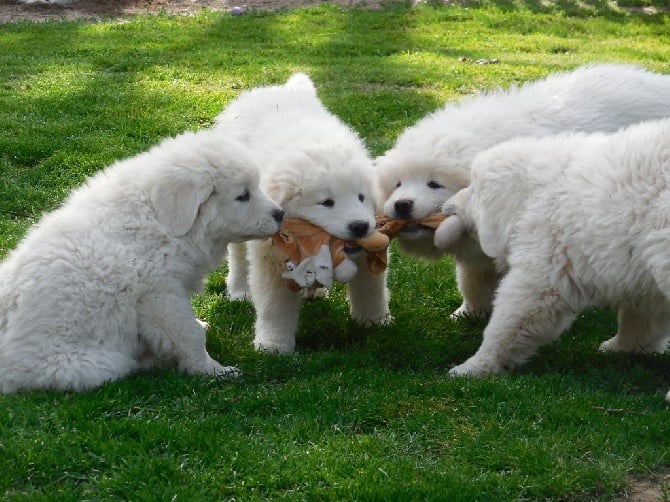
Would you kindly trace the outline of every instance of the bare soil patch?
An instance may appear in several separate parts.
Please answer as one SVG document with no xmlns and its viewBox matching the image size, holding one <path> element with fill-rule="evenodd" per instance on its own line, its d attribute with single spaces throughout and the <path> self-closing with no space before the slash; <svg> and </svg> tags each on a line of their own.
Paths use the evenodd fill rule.
<svg viewBox="0 0 670 502">
<path fill-rule="evenodd" d="M 120 19 L 142 14 L 195 15 L 203 10 L 228 12 L 234 7 L 241 7 L 244 13 L 254 11 L 268 11 L 317 5 L 325 2 L 318 0 L 158 0 L 80 0 L 64 5 L 38 0 L 33 3 L 22 3 L 17 0 L 0 0 L 0 23 L 25 20 L 32 21 L 95 19 Z M 385 2 L 381 0 L 332 0 L 328 2 L 347 7 L 379 8 Z"/>
</svg>

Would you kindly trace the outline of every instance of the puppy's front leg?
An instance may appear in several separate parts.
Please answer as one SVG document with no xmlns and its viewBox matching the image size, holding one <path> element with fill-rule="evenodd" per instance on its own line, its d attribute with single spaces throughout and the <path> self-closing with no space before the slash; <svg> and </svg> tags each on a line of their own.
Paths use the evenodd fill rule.
<svg viewBox="0 0 670 502">
<path fill-rule="evenodd" d="M 228 273 L 226 280 L 227 295 L 230 300 L 246 300 L 250 297 L 248 281 L 249 266 L 247 256 L 247 247 L 246 243 L 234 243 L 228 245 Z"/>
<path fill-rule="evenodd" d="M 153 361 L 153 365 L 161 365 L 171 361 L 175 362 L 180 370 L 190 374 L 208 374 L 220 377 L 236 377 L 240 375 L 240 371 L 236 367 L 222 365 L 210 357 L 206 350 L 206 336 L 203 323 L 196 318 L 188 298 L 174 294 L 162 292 L 145 295 L 139 303 L 139 326 L 140 336 L 147 349 L 146 359 Z"/>
<path fill-rule="evenodd" d="M 497 374 L 522 364 L 534 354 L 538 347 L 558 338 L 562 332 L 570 326 L 575 314 L 572 308 L 564 300 L 558 291 L 551 288 L 540 288 L 546 280 L 542 275 L 520 270 L 513 270 L 501 282 L 490 321 L 484 332 L 482 344 L 476 353 L 464 363 L 452 369 L 449 373 L 453 376 L 461 375 L 482 376 L 489 374 Z M 533 280 L 534 275 L 538 280 Z"/>
<path fill-rule="evenodd" d="M 389 308 L 389 294 L 386 282 L 387 272 L 376 275 L 371 274 L 366 265 L 364 252 L 353 258 L 358 267 L 358 271 L 352 280 L 348 283 L 347 292 L 350 305 L 350 312 L 352 319 L 362 323 L 387 324 L 393 321 Z"/>
<path fill-rule="evenodd" d="M 255 242 L 250 245 L 250 266 L 249 283 L 251 296 L 256 312 L 255 334 L 254 345 L 256 349 L 273 352 L 290 353 L 295 350 L 295 336 L 298 324 L 302 294 L 289 290 L 285 282 L 281 277 L 279 269 L 271 255 L 271 250 L 269 242 Z"/>
</svg>

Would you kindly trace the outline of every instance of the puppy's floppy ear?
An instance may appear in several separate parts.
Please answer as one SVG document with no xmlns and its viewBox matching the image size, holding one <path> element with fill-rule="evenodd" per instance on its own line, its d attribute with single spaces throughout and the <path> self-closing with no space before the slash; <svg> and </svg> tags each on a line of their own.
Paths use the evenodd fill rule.
<svg viewBox="0 0 670 502">
<path fill-rule="evenodd" d="M 518 217 L 518 208 L 524 200 L 523 195 L 515 193 L 512 187 L 506 187 L 501 183 L 484 183 L 479 180 L 476 204 L 476 226 L 480 247 L 485 254 L 492 258 L 503 257 L 506 252 L 510 229 Z M 506 193 L 512 193 L 513 197 L 501 196 Z"/>
<path fill-rule="evenodd" d="M 483 252 L 488 256 L 492 258 L 496 258 L 504 256 L 507 247 L 505 225 L 495 219 L 484 214 L 480 219 L 477 230 L 480 245 Z"/>
<path fill-rule="evenodd" d="M 159 222 L 169 229 L 170 233 L 177 236 L 183 236 L 190 230 L 194 223 L 200 206 L 207 200 L 214 190 L 214 184 L 210 176 L 205 173 L 197 173 L 184 171 L 167 176 L 161 183 L 153 186 L 150 192 L 150 198 Z"/>
</svg>

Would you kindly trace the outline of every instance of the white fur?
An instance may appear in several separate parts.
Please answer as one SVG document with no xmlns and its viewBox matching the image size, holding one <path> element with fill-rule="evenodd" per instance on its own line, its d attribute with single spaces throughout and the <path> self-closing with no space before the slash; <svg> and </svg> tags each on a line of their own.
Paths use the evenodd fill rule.
<svg viewBox="0 0 670 502">
<path fill-rule="evenodd" d="M 670 331 L 670 147 L 670 119 L 635 125 L 614 134 L 568 134 L 538 139 L 517 139 L 499 145 L 479 155 L 473 163 L 471 185 L 451 198 L 448 204 L 487 253 L 506 271 L 496 295 L 492 316 L 485 330 L 481 346 L 474 356 L 452 370 L 451 375 L 498 373 L 521 364 L 534 354 L 538 347 L 555 339 L 568 328 L 579 311 L 590 305 L 609 305 L 619 308 L 619 327 L 617 335 L 601 344 L 600 350 L 641 353 L 662 352 L 667 348 Z"/>
<path fill-rule="evenodd" d="M 186 372 L 230 376 L 238 374 L 235 368 L 222 366 L 206 353 L 204 324 L 195 319 L 189 296 L 199 289 L 207 272 L 221 263 L 228 243 L 270 235 L 278 229 L 282 209 L 260 191 L 257 166 L 243 145 L 207 132 L 185 134 L 165 141 L 149 151 L 110 166 L 76 190 L 60 208 L 44 216 L 0 266 L 0 390 L 7 393 L 22 389 L 68 389 L 79 391 L 91 389 L 143 367 L 173 365 Z"/>
<path fill-rule="evenodd" d="M 514 137 L 529 136 L 539 137 L 569 131 L 595 132 L 600 131 L 612 132 L 624 126 L 643 120 L 670 116 L 670 76 L 655 74 L 635 67 L 609 64 L 582 67 L 570 73 L 554 74 L 545 79 L 509 89 L 480 95 L 457 103 L 449 103 L 442 109 L 426 117 L 401 135 L 392 149 L 376 160 L 378 177 L 385 214 L 394 218 L 419 219 L 440 208 L 445 200 L 470 183 L 470 165 L 476 154 L 491 146 Z M 485 314 L 490 312 L 494 292 L 500 278 L 491 261 L 481 254 L 473 243 L 463 241 L 458 248 L 449 250 L 456 260 L 457 277 L 463 303 L 453 315 Z M 433 234 L 430 229 L 409 225 L 399 237 L 400 248 L 408 253 L 425 258 L 439 258 L 446 252 L 433 246 Z M 399 200 L 412 205 L 408 215 L 398 214 Z"/>
<path fill-rule="evenodd" d="M 334 236 L 347 240 L 356 237 L 352 232 L 352 225 L 362 225 L 364 234 L 369 235 L 375 228 L 375 209 L 372 162 L 362 142 L 356 134 L 327 110 L 318 99 L 315 88 L 308 76 L 299 73 L 292 76 L 285 85 L 257 88 L 244 93 L 227 107 L 217 119 L 217 127 L 223 127 L 226 132 L 234 129 L 234 136 L 244 141 L 259 158 L 261 166 L 261 187 L 284 208 L 287 216 L 304 218 L 325 229 Z M 277 266 L 271 256 L 269 240 L 249 244 L 249 268 L 243 258 L 245 253 L 238 248 L 229 253 L 228 293 L 232 299 L 252 297 L 257 317 L 254 345 L 259 349 L 281 352 L 293 352 L 302 294 L 291 292 L 281 278 Z M 360 254 L 352 258 L 358 263 L 358 273 L 348 285 L 351 317 L 361 322 L 385 323 L 390 319 L 385 274 L 373 276 L 366 269 L 364 256 Z M 335 204 L 331 207 L 322 203 L 329 200 Z"/>
</svg>

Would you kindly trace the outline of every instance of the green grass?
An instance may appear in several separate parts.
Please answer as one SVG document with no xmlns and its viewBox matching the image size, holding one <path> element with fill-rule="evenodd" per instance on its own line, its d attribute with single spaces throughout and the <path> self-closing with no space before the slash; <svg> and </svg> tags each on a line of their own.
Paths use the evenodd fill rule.
<svg viewBox="0 0 670 502">
<path fill-rule="evenodd" d="M 298 334 L 298 353 L 288 357 L 253 352 L 253 307 L 225 300 L 224 270 L 211 275 L 205 294 L 193 299 L 197 313 L 212 324 L 207 338 L 210 352 L 223 363 L 240 365 L 246 376 L 230 384 L 164 370 L 142 373 L 86 394 L 36 392 L 0 397 L 0 491 L 7 500 L 258 500 L 263 499 L 356 500 L 610 500 L 637 479 L 660 479 L 670 468 L 670 414 L 662 396 L 670 386 L 670 356 L 629 356 L 597 354 L 597 345 L 617 329 L 612 312 L 592 309 L 582 314 L 569 332 L 513 375 L 485 380 L 449 379 L 445 371 L 476 351 L 485 322 L 445 320 L 459 304 L 451 262 L 421 263 L 395 253 L 389 285 L 395 325 L 365 329 L 348 321 L 344 290 L 338 286 L 329 300 L 305 304 Z M 216 114 L 244 88 L 280 82 L 297 70 L 310 72 L 326 105 L 360 132 L 375 155 L 390 147 L 400 131 L 445 101 L 595 61 L 633 62 L 670 74 L 670 19 L 667 13 L 647 15 L 612 8 L 608 1 L 558 2 L 480 1 L 461 6 L 390 7 L 380 12 L 328 7 L 235 17 L 206 11 L 192 18 L 140 17 L 125 21 L 22 23 L 0 25 L 0 256 L 6 255 L 44 211 L 52 209 L 84 178 L 116 160 L 143 150 L 168 135 L 208 126 Z M 664 6 L 655 0 L 630 0 L 628 6 Z M 495 57 L 500 63 L 482 66 L 467 61 Z M 667 478 L 660 493 L 668 500 Z"/>
</svg>

